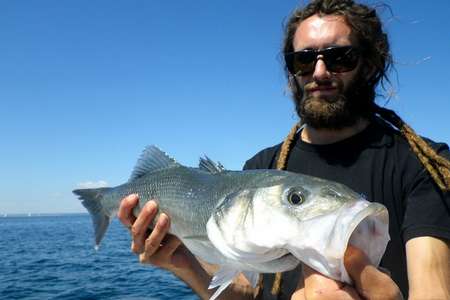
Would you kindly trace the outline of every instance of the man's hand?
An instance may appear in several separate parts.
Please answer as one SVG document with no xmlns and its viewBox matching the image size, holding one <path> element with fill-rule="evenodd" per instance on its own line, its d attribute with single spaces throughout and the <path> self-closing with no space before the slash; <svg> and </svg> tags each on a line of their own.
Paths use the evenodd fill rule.
<svg viewBox="0 0 450 300">
<path fill-rule="evenodd" d="M 215 269 L 214 266 L 203 262 L 201 266 L 199 261 L 181 242 L 178 238 L 168 233 L 170 225 L 170 220 L 167 215 L 161 213 L 155 223 L 153 230 L 149 232 L 149 225 L 154 223 L 158 210 L 156 202 L 152 201 L 147 202 L 141 210 L 137 218 L 133 214 L 133 210 L 137 205 L 139 200 L 137 195 L 129 195 L 121 201 L 118 213 L 118 217 L 124 226 L 130 229 L 132 240 L 131 250 L 138 255 L 141 263 L 148 263 L 165 269 L 172 272 L 191 287 L 195 293 L 203 299 L 209 299 L 215 290 L 207 290 L 211 277 L 205 269 Z M 252 294 L 244 283 L 242 286 L 234 284 L 222 294 L 220 299 L 250 299 Z"/>
<path fill-rule="evenodd" d="M 378 270 L 375 266 L 371 265 L 368 259 L 362 251 L 349 245 L 344 257 L 344 264 L 348 273 L 354 282 L 354 287 L 345 284 L 326 277 L 304 265 L 304 288 L 295 292 L 291 299 L 300 300 L 360 300 L 364 299 L 377 300 L 399 300 L 403 299 L 402 295 L 398 287 L 392 279 L 386 274 Z"/>
<path fill-rule="evenodd" d="M 372 265 L 366 255 L 359 249 L 355 247 L 349 246 L 346 251 L 344 258 L 344 264 L 348 273 L 353 280 L 357 292 L 365 299 L 382 300 L 382 299 L 391 300 L 399 300 L 404 299 L 399 288 L 389 275 L 381 271 Z"/>
<path fill-rule="evenodd" d="M 121 202 L 118 213 L 118 217 L 124 226 L 130 229 L 132 239 L 131 250 L 135 253 L 139 255 L 140 262 L 154 265 L 168 270 L 173 272 L 177 269 L 184 268 L 189 268 L 194 257 L 181 242 L 178 238 L 168 233 L 170 225 L 170 218 L 162 212 L 158 218 L 152 231 L 150 233 L 149 227 L 155 220 L 158 210 L 156 202 L 150 201 L 145 204 L 137 218 L 133 214 L 133 210 L 137 205 L 139 201 L 138 196 L 133 194 L 126 197 Z"/>
</svg>

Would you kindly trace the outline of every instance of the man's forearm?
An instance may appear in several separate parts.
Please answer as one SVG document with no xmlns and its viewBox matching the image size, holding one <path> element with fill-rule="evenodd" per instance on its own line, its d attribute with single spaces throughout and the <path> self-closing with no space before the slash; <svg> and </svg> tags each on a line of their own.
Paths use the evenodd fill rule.
<svg viewBox="0 0 450 300">
<path fill-rule="evenodd" d="M 212 294 L 208 288 L 211 277 L 203 268 L 198 261 L 194 258 L 192 262 L 191 268 L 177 269 L 172 271 L 175 275 L 183 281 L 202 299 L 208 299 Z"/>
<path fill-rule="evenodd" d="M 409 240 L 406 244 L 406 250 L 408 267 L 409 291 L 409 299 L 450 299 L 450 242 L 447 240 L 443 240 L 431 237 L 419 237 Z"/>
</svg>

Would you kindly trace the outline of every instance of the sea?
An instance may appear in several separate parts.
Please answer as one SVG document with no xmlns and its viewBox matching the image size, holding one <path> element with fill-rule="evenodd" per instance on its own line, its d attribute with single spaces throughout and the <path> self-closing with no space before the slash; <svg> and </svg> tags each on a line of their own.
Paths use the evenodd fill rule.
<svg viewBox="0 0 450 300">
<path fill-rule="evenodd" d="M 0 215 L 0 299 L 122 299 L 126 300 L 147 299 L 199 299 L 187 286 L 170 273 L 152 266 L 140 264 L 137 256 L 130 251 L 130 237 L 128 231 L 114 218 L 97 252 L 94 248 L 92 223 L 89 214 L 63 214 L 61 215 L 26 215 L 20 216 Z"/>
</svg>

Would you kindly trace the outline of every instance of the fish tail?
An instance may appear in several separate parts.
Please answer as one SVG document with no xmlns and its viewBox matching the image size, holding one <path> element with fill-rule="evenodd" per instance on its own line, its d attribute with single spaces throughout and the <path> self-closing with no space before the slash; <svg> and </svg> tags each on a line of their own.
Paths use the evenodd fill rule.
<svg viewBox="0 0 450 300">
<path fill-rule="evenodd" d="M 107 191 L 111 190 L 111 188 L 96 188 L 92 189 L 77 189 L 72 192 L 80 197 L 79 198 L 82 202 L 83 206 L 87 209 L 91 216 L 93 223 L 95 234 L 95 248 L 98 249 L 100 243 L 110 223 L 110 215 L 107 214 L 107 210 L 103 208 L 102 200 L 104 196 Z"/>
</svg>

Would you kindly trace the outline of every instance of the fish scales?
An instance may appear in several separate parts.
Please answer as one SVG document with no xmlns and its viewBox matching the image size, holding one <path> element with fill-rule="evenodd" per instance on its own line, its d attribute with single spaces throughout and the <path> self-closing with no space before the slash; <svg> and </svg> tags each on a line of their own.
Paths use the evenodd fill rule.
<svg viewBox="0 0 450 300">
<path fill-rule="evenodd" d="M 224 196 L 240 189 L 245 186 L 252 186 L 251 182 L 255 183 L 254 187 L 257 187 L 258 178 L 268 178 L 268 174 L 257 173 L 241 174 L 238 172 L 228 171 L 218 174 L 211 174 L 201 170 L 193 168 L 181 167 L 173 168 L 155 171 L 148 174 L 129 183 L 113 188 L 110 192 L 105 195 L 105 203 L 109 203 L 108 208 L 112 211 L 116 211 L 115 203 L 117 203 L 117 199 L 121 199 L 130 194 L 138 194 L 141 200 L 139 208 L 135 210 L 136 217 L 144 205 L 147 201 L 152 200 L 157 202 L 160 210 L 171 216 L 171 231 L 182 237 L 185 235 L 193 235 L 206 234 L 206 224 L 213 210 Z"/>
</svg>

